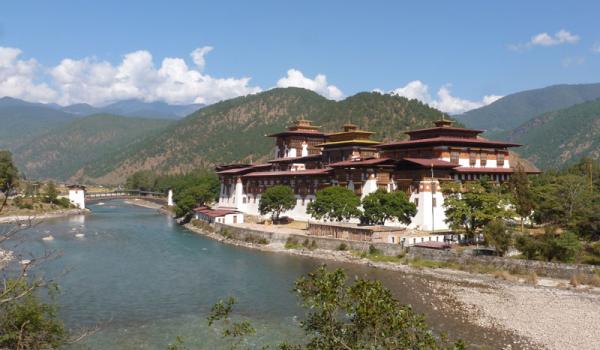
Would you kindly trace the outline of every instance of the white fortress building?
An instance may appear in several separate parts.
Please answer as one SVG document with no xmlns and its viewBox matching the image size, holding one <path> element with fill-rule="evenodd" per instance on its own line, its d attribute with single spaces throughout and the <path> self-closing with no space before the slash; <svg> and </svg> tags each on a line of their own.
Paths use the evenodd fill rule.
<svg viewBox="0 0 600 350">
<path fill-rule="evenodd" d="M 451 121 L 442 119 L 436 122 L 434 127 L 406 132 L 409 140 L 387 143 L 371 140 L 372 132 L 361 130 L 355 125 L 346 124 L 340 132 L 325 133 L 307 120 L 298 120 L 283 131 L 269 136 L 275 138 L 273 159 L 263 164 L 236 164 L 219 166 L 217 170 L 221 184 L 218 208 L 236 210 L 249 215 L 259 215 L 258 206 L 264 189 L 274 185 L 288 185 L 295 191 L 297 203 L 295 208 L 283 214 L 297 220 L 312 220 L 306 211 L 307 204 L 314 200 L 316 191 L 329 186 L 346 186 L 362 198 L 380 188 L 390 191 L 404 191 L 419 210 L 408 227 L 424 231 L 449 230 L 445 220 L 444 199 L 439 182 L 448 181 L 463 182 L 477 180 L 484 176 L 495 182 L 506 182 L 513 171 L 508 148 L 520 146 L 514 143 L 491 141 L 479 136 L 483 131 L 453 127 Z M 395 226 L 399 223 L 390 222 L 385 225 Z"/>
</svg>

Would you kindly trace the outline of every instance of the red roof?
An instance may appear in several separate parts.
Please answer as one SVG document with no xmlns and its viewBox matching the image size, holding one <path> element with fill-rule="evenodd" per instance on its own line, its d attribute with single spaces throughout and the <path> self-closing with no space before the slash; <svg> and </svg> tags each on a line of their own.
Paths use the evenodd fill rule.
<svg viewBox="0 0 600 350">
<path fill-rule="evenodd" d="M 278 133 L 267 135 L 269 137 L 274 137 L 292 135 L 300 135 L 319 136 L 325 138 L 325 134 L 324 133 L 317 130 L 286 130 L 288 131 L 283 131 Z"/>
<path fill-rule="evenodd" d="M 328 166 L 333 167 L 355 167 L 366 166 L 379 165 L 387 162 L 391 160 L 390 158 L 369 158 L 365 159 L 354 160 L 342 161 L 328 164 Z"/>
<path fill-rule="evenodd" d="M 404 133 L 409 135 L 414 133 L 418 133 L 436 131 L 455 131 L 469 133 L 475 133 L 479 134 L 485 132 L 482 130 L 472 129 L 453 127 L 434 127 L 430 128 L 427 128 L 412 130 Z"/>
<path fill-rule="evenodd" d="M 422 139 L 394 142 L 374 146 L 380 148 L 401 148 L 413 146 L 418 146 L 430 144 L 446 144 L 450 145 L 455 144 L 459 144 L 472 146 L 505 147 L 516 147 L 521 146 L 520 144 L 487 140 L 482 138 L 466 138 L 454 137 L 440 136 L 442 137 L 437 137 Z"/>
<path fill-rule="evenodd" d="M 456 172 L 461 173 L 513 173 L 515 169 L 509 168 L 501 168 L 497 167 L 493 168 L 481 167 L 459 167 L 454 169 Z"/>
<path fill-rule="evenodd" d="M 244 175 L 244 177 L 260 177 L 293 176 L 298 176 L 321 175 L 327 175 L 331 171 L 330 167 L 325 169 L 313 169 L 294 171 L 272 171 L 258 172 L 254 172 Z"/>
<path fill-rule="evenodd" d="M 268 163 L 277 163 L 296 162 L 301 162 L 311 160 L 317 160 L 319 159 L 323 156 L 319 154 L 314 154 L 316 155 L 311 155 L 300 157 L 291 157 L 279 158 L 268 161 Z"/>
<path fill-rule="evenodd" d="M 213 209 L 205 207 L 200 207 L 193 210 L 197 213 L 198 213 L 211 217 L 222 217 L 229 214 L 234 214 L 239 212 L 234 210 L 220 209 Z"/>
<path fill-rule="evenodd" d="M 418 158 L 404 158 L 400 161 L 405 161 L 419 165 L 424 167 L 428 167 L 447 168 L 455 168 L 459 166 L 458 164 L 453 163 L 446 161 L 438 159 Z"/>
<path fill-rule="evenodd" d="M 222 175 L 226 175 L 239 174 L 254 170 L 271 167 L 271 164 L 260 164 L 256 165 L 251 165 L 244 167 L 235 168 L 218 171 L 217 174 Z"/>
</svg>

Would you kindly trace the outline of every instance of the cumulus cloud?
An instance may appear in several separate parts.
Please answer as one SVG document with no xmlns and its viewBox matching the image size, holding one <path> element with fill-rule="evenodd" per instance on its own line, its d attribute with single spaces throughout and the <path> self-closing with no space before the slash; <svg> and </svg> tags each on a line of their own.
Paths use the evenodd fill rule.
<svg viewBox="0 0 600 350">
<path fill-rule="evenodd" d="M 580 37 L 566 30 L 562 29 L 553 35 L 543 32 L 532 36 L 528 42 L 519 44 L 513 44 L 508 47 L 514 50 L 521 50 L 531 48 L 534 46 L 541 46 L 546 47 L 559 45 L 564 44 L 575 44 L 580 41 Z"/>
<path fill-rule="evenodd" d="M 204 47 L 192 51 L 191 56 L 197 68 L 190 68 L 182 58 L 164 58 L 159 67 L 154 66 L 153 57 L 148 51 L 142 50 L 126 54 L 118 65 L 114 66 L 110 63 L 105 61 L 99 61 L 93 58 L 86 58 L 79 60 L 65 59 L 58 65 L 51 69 L 50 73 L 60 93 L 58 103 L 65 104 L 84 102 L 96 105 L 118 100 L 129 99 L 140 99 L 148 102 L 155 101 L 163 101 L 174 104 L 195 103 L 210 103 L 234 97 L 260 92 L 260 87 L 250 86 L 250 78 L 214 78 L 202 72 L 205 66 L 204 55 L 211 51 L 212 47 Z"/>
<path fill-rule="evenodd" d="M 289 69 L 286 76 L 278 80 L 277 87 L 298 87 L 308 89 L 320 94 L 330 99 L 339 100 L 344 96 L 340 89 L 333 85 L 328 84 L 326 76 L 322 74 L 317 74 L 313 80 L 304 76 L 302 72 L 296 69 Z"/>
<path fill-rule="evenodd" d="M 451 114 L 457 114 L 461 113 L 490 104 L 502 97 L 497 95 L 486 95 L 479 101 L 473 101 L 452 96 L 449 84 L 441 87 L 437 92 L 436 98 L 432 97 L 429 92 L 429 86 L 419 80 L 415 80 L 410 82 L 403 87 L 397 88 L 389 92 L 391 94 L 406 97 L 410 99 L 416 99 L 442 111 Z"/>
<path fill-rule="evenodd" d="M 36 83 L 35 77 L 40 68 L 36 60 L 32 59 L 26 60 L 18 59 L 22 52 L 20 49 L 7 47 L 0 47 L 0 96 L 9 96 L 32 101 L 47 102 L 53 101 L 56 97 L 56 93 L 46 83 Z"/>
</svg>

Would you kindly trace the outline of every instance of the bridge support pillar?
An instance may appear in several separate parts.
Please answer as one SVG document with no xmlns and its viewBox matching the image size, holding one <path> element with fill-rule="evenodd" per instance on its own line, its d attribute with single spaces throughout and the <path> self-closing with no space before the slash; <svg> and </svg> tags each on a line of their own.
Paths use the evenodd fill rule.
<svg viewBox="0 0 600 350">
<path fill-rule="evenodd" d="M 69 192 L 68 197 L 71 204 L 81 209 L 85 209 L 86 208 L 85 201 L 85 186 L 77 185 L 72 185 L 67 187 Z"/>
<path fill-rule="evenodd" d="M 167 201 L 167 205 L 170 207 L 174 206 L 173 197 L 173 192 L 170 188 L 168 191 Z"/>
</svg>

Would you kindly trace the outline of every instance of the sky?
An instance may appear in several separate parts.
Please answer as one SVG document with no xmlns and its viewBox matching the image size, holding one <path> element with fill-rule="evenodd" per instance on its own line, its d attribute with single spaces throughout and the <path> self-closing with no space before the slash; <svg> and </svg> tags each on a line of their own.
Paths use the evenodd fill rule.
<svg viewBox="0 0 600 350">
<path fill-rule="evenodd" d="M 10 96 L 30 101 L 65 105 L 79 103 L 101 105 L 124 99 L 167 102 L 172 104 L 209 103 L 279 87 L 296 86 L 310 89 L 328 98 L 338 100 L 362 91 L 378 91 L 419 99 L 448 113 L 459 113 L 488 104 L 507 94 L 551 85 L 600 82 L 600 28 L 598 21 L 600 1 L 362 1 L 179 1 L 19 1 L 2 1 L 0 13 L 0 96 Z"/>
</svg>

